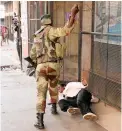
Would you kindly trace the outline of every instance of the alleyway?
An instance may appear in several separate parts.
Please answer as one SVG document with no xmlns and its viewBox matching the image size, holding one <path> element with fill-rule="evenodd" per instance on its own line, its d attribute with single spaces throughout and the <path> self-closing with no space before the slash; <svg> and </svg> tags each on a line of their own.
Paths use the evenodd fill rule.
<svg viewBox="0 0 122 131">
<path fill-rule="evenodd" d="M 36 85 L 34 77 L 30 77 L 28 76 L 20 70 L 20 67 L 15 46 L 12 42 L 9 46 L 5 45 L 7 46 L 0 47 L 1 53 L 1 62 L 0 66 L 7 67 L 11 66 L 10 68 L 6 68 L 1 71 L 0 70 L 1 79 L 0 84 L 1 82 L 1 108 L 2 106 L 1 115 L 1 121 L 2 130 L 0 131 L 37 131 L 33 125 L 36 120 L 35 114 L 36 114 L 35 110 L 36 96 Z M 75 116 L 70 116 L 66 113 L 64 113 L 59 110 L 59 115 L 53 116 L 50 112 L 50 105 L 47 105 L 47 108 L 45 116 L 45 124 L 46 128 L 45 131 L 107 131 L 94 122 L 87 121 L 83 120 L 81 115 Z"/>
</svg>

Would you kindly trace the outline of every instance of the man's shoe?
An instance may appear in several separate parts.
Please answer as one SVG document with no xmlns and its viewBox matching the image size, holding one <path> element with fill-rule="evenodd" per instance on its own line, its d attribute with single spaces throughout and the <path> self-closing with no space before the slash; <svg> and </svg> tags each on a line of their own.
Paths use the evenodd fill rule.
<svg viewBox="0 0 122 131">
<path fill-rule="evenodd" d="M 91 113 L 88 113 L 84 115 L 83 114 L 83 119 L 88 120 L 93 120 L 93 121 L 97 120 L 97 116 L 94 114 L 90 112 Z"/>
<path fill-rule="evenodd" d="M 81 112 L 79 108 L 70 107 L 70 109 L 69 107 L 67 111 L 70 115 L 81 114 Z"/>
<path fill-rule="evenodd" d="M 45 129 L 43 120 L 44 114 L 45 113 L 37 113 L 37 123 L 34 124 L 35 127 L 39 129 L 44 129 L 44 127 Z"/>
<path fill-rule="evenodd" d="M 58 114 L 57 109 L 56 103 L 52 103 L 51 113 L 55 115 Z"/>
</svg>

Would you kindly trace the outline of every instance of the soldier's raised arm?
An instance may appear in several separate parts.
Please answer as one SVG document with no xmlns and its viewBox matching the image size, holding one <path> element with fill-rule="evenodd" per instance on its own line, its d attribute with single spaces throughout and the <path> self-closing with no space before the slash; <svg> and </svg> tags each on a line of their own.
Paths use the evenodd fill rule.
<svg viewBox="0 0 122 131">
<path fill-rule="evenodd" d="M 66 36 L 70 34 L 74 27 L 75 21 L 75 17 L 78 12 L 79 12 L 78 5 L 76 4 L 72 7 L 71 12 L 71 14 L 69 18 L 64 27 L 56 28 L 52 27 L 49 32 L 48 35 L 50 39 L 55 39 L 55 37 L 59 37 Z"/>
</svg>

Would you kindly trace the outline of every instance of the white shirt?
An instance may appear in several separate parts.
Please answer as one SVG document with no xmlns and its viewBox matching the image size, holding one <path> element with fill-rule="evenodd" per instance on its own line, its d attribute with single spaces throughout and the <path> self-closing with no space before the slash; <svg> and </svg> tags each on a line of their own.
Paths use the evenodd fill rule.
<svg viewBox="0 0 122 131">
<path fill-rule="evenodd" d="M 71 82 L 67 84 L 64 91 L 63 90 L 63 95 L 65 95 L 67 97 L 75 97 L 82 88 L 86 88 L 88 86 L 84 86 L 81 82 Z"/>
<path fill-rule="evenodd" d="M 89 85 L 84 86 L 82 83 L 83 82 L 71 82 L 67 84 L 63 92 L 63 94 L 61 93 L 59 93 L 59 100 L 64 99 L 63 95 L 65 95 L 65 97 L 73 97 L 77 95 L 79 91 L 83 88 L 85 88 Z M 96 97 L 92 95 L 91 102 L 95 103 L 99 101 L 100 100 Z"/>
</svg>

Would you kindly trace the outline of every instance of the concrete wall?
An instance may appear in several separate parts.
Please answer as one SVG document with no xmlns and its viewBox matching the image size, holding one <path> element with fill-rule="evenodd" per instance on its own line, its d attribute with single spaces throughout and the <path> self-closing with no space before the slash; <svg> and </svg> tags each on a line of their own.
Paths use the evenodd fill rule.
<svg viewBox="0 0 122 131">
<path fill-rule="evenodd" d="M 27 61 L 26 63 L 25 60 L 23 58 L 27 57 L 29 52 L 28 51 L 28 18 L 27 5 L 27 1 L 21 1 L 21 27 L 22 31 L 21 35 L 22 39 L 22 60 L 23 70 L 26 70 L 27 65 Z"/>
<path fill-rule="evenodd" d="M 81 71 L 82 77 L 83 77 L 87 79 L 88 81 L 89 76 L 89 72 L 91 65 L 91 36 L 89 35 L 82 35 L 82 47 L 81 51 L 82 49 L 81 60 L 81 65 L 82 67 L 81 66 L 82 73 Z M 82 19 L 83 17 L 82 24 L 82 31 L 87 31 L 91 32 L 92 28 L 92 2 L 83 2 L 83 10 L 82 14 L 83 12 L 83 16 Z M 88 9 L 90 8 L 91 10 Z"/>
<path fill-rule="evenodd" d="M 13 1 L 13 12 L 15 12 L 18 16 L 19 12 L 19 1 Z"/>
<path fill-rule="evenodd" d="M 22 34 L 21 32 L 22 42 L 23 56 L 24 57 L 28 56 L 28 20 L 27 5 L 27 1 L 21 1 L 21 22 Z"/>
</svg>

